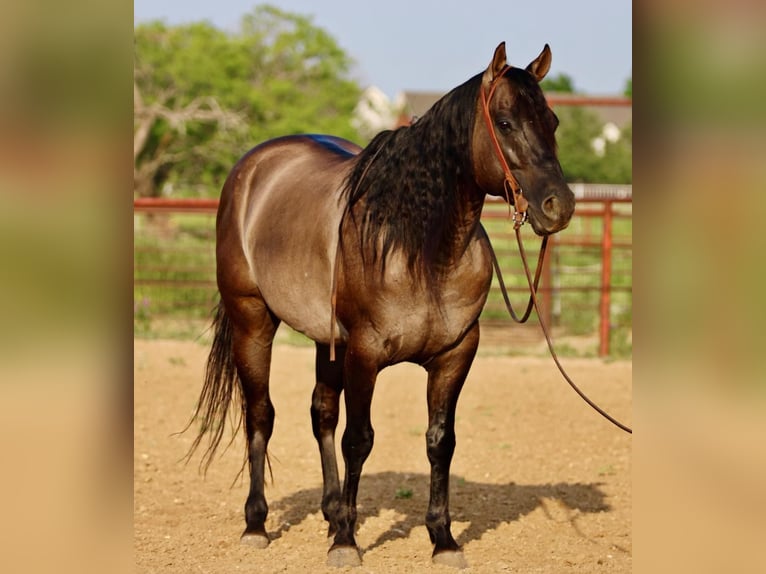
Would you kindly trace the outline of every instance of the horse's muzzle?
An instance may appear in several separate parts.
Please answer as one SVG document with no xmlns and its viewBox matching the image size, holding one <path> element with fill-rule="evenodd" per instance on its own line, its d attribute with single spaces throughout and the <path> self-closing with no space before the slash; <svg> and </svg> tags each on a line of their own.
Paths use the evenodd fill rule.
<svg viewBox="0 0 766 574">
<path fill-rule="evenodd" d="M 535 232 L 539 235 L 546 235 L 555 233 L 567 227 L 574 212 L 575 204 L 574 194 L 567 187 L 566 192 L 558 192 L 548 195 L 540 204 L 538 209 L 531 208 L 531 212 L 530 222 Z"/>
</svg>

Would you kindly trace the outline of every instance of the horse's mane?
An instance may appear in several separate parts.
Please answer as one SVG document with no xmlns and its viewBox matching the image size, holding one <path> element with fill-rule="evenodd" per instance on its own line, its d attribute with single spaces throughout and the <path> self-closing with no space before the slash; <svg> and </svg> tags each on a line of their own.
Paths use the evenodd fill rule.
<svg viewBox="0 0 766 574">
<path fill-rule="evenodd" d="M 344 190 L 352 216 L 360 227 L 363 246 L 371 251 L 375 261 L 385 268 L 386 258 L 392 250 L 401 250 L 406 257 L 410 271 L 421 277 L 432 278 L 442 269 L 440 247 L 448 240 L 458 209 L 457 195 L 459 182 L 473 177 L 471 161 L 471 140 L 481 75 L 477 75 L 451 91 L 433 105 L 425 115 L 410 126 L 380 132 L 359 155 L 359 159 L 346 179 Z"/>
</svg>

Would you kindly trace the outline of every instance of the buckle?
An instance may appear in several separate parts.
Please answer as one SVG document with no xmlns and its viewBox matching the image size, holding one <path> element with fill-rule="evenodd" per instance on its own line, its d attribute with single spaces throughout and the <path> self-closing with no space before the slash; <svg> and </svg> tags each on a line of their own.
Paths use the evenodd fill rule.
<svg viewBox="0 0 766 574">
<path fill-rule="evenodd" d="M 514 229 L 520 228 L 527 220 L 527 211 L 517 211 L 514 205 L 513 209 L 513 213 L 512 218 L 514 222 Z M 519 217 L 516 216 L 521 216 Z"/>
</svg>

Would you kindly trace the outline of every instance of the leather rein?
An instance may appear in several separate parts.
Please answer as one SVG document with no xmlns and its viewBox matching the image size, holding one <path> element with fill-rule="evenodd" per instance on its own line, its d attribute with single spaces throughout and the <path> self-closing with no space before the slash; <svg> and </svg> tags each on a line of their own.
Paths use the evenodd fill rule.
<svg viewBox="0 0 766 574">
<path fill-rule="evenodd" d="M 496 255 L 492 246 L 488 239 L 492 261 L 506 306 L 512 319 L 519 323 L 525 323 L 529 317 L 533 307 L 537 311 L 538 319 L 552 357 L 563 377 L 572 388 L 584 401 L 605 418 L 623 431 L 632 434 L 632 429 L 617 420 L 607 413 L 584 394 L 568 375 L 561 364 L 555 351 L 548 328 L 539 309 L 537 291 L 548 240 L 547 234 L 543 237 L 534 278 L 531 276 L 520 232 L 521 227 L 527 219 L 528 204 L 521 187 L 509 168 L 496 134 L 489 109 L 489 104 L 497 86 L 510 66 L 506 65 L 491 82 L 488 95 L 482 83 L 481 90 L 482 110 L 487 129 L 496 154 L 505 175 L 503 185 L 507 200 L 510 206 L 510 195 L 513 195 L 513 210 L 512 219 L 520 255 L 530 291 L 530 297 L 525 311 L 521 318 L 517 316 L 511 305 Z"/>
</svg>

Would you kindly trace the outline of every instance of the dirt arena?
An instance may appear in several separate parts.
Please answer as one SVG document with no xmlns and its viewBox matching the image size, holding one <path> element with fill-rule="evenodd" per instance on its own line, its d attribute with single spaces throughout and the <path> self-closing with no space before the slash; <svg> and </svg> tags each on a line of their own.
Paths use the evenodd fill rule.
<svg viewBox="0 0 766 574">
<path fill-rule="evenodd" d="M 463 546 L 469 573 L 515 572 L 566 573 L 582 572 L 627 573 L 632 572 L 631 479 L 631 437 L 607 423 L 568 388 L 550 358 L 493 355 L 480 349 L 459 401 L 456 426 L 457 444 L 451 472 L 451 513 L 455 538 Z M 324 565 L 327 551 L 326 528 L 320 510 L 321 474 L 317 446 L 312 437 L 309 410 L 313 381 L 313 347 L 275 346 L 271 390 L 277 418 L 270 449 L 274 481 L 265 488 L 271 511 L 266 526 L 273 543 L 264 551 L 240 545 L 247 482 L 235 479 L 242 461 L 243 443 L 240 436 L 213 464 L 204 478 L 197 470 L 198 456 L 188 465 L 179 462 L 193 438 L 192 433 L 172 436 L 185 425 L 198 397 L 208 347 L 194 342 L 136 340 L 134 358 L 134 541 L 136 573 L 339 572 Z M 425 445 L 426 415 L 424 370 L 414 365 L 400 365 L 381 372 L 372 406 L 375 444 L 360 481 L 357 541 L 363 552 L 363 567 L 350 571 L 362 573 L 455 572 L 452 568 L 430 564 L 431 545 L 424 524 L 429 488 Z M 595 401 L 630 426 L 632 373 L 629 361 L 605 362 L 595 359 L 563 359 L 572 377 Z M 345 420 L 341 419 L 337 440 L 340 457 L 339 439 Z"/>
</svg>

